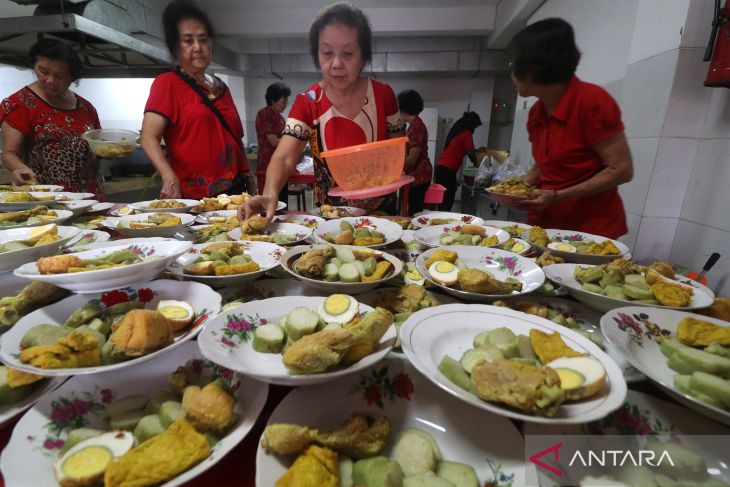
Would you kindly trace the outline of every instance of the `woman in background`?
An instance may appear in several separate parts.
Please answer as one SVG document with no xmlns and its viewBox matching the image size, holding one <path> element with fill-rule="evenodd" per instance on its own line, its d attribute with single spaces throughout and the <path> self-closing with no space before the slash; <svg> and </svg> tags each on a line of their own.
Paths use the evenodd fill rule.
<svg viewBox="0 0 730 487">
<path fill-rule="evenodd" d="M 419 115 L 423 109 L 423 100 L 419 93 L 413 90 L 405 90 L 398 94 L 398 103 L 400 111 L 400 118 L 408 124 L 406 134 L 408 138 L 407 151 L 405 162 L 405 173 L 416 178 L 411 186 L 409 196 L 409 215 L 423 211 L 425 194 L 431 183 L 433 170 L 428 154 L 428 132 L 426 127 Z"/>
<path fill-rule="evenodd" d="M 161 198 L 202 198 L 224 193 L 240 193 L 255 186 L 242 145 L 243 127 L 230 91 L 221 79 L 205 73 L 212 59 L 212 40 L 215 34 L 209 18 L 192 2 L 185 0 L 174 0 L 167 5 L 162 16 L 165 39 L 169 52 L 180 64 L 172 71 L 158 76 L 152 85 L 145 109 L 141 134 L 142 147 L 162 178 Z M 164 136 L 169 161 L 160 145 Z"/>
<path fill-rule="evenodd" d="M 105 197 L 99 170 L 99 163 L 88 144 L 81 136 L 86 131 L 101 128 L 97 113 L 92 104 L 69 89 L 72 82 L 77 82 L 81 76 L 81 63 L 76 53 L 60 41 L 53 39 L 41 39 L 30 48 L 29 57 L 37 80 L 2 101 L 0 114 L 3 142 L 2 160 L 6 168 L 11 172 L 13 184 L 21 185 L 33 183 L 60 185 L 68 192 L 93 192 L 96 200 L 103 201 Z"/>
<path fill-rule="evenodd" d="M 438 205 L 438 211 L 451 211 L 454 202 L 456 190 L 458 186 L 457 175 L 465 155 L 474 164 L 476 164 L 476 156 L 473 139 L 473 133 L 476 128 L 482 125 L 481 119 L 476 112 L 471 111 L 464 113 L 462 117 L 455 122 L 448 133 L 444 146 L 435 167 L 435 183 L 443 185 L 446 189 L 442 203 Z"/>
<path fill-rule="evenodd" d="M 256 172 L 261 173 L 266 171 L 270 160 L 282 137 L 282 133 L 285 127 L 285 121 L 282 115 L 288 104 L 288 98 L 291 94 L 291 90 L 287 85 L 277 82 L 268 86 L 265 94 L 266 106 L 258 111 L 255 122 L 258 145 Z M 279 201 L 288 202 L 288 185 L 284 185 L 279 195 Z"/>
</svg>

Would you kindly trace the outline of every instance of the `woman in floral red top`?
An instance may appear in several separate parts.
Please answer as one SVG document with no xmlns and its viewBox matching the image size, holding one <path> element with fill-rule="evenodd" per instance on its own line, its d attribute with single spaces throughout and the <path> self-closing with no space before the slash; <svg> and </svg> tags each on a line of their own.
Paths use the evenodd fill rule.
<svg viewBox="0 0 730 487">
<path fill-rule="evenodd" d="M 410 189 L 409 200 L 409 215 L 423 211 L 425 194 L 432 180 L 432 167 L 428 153 L 428 130 L 419 115 L 423 109 L 423 100 L 419 93 L 413 90 L 405 90 L 398 95 L 398 103 L 400 110 L 400 118 L 409 124 L 406 133 L 408 140 L 408 150 L 405 162 L 405 172 L 415 178 Z"/>
<path fill-rule="evenodd" d="M 99 164 L 88 144 L 80 135 L 87 131 L 101 128 L 98 116 L 92 104 L 69 90 L 70 84 L 80 78 L 81 64 L 76 54 L 59 40 L 41 39 L 30 48 L 30 57 L 37 80 L 2 101 L 0 113 L 0 124 L 3 136 L 2 160 L 7 169 L 11 171 L 13 184 L 27 184 L 31 182 L 60 185 L 70 192 L 92 192 L 99 201 L 105 199 L 99 172 Z"/>
<path fill-rule="evenodd" d="M 265 96 L 267 106 L 260 109 L 256 117 L 255 124 L 258 144 L 256 173 L 265 172 L 272 156 L 281 139 L 285 124 L 282 114 L 287 105 L 291 91 L 288 86 L 282 83 L 274 83 L 268 86 Z M 279 194 L 279 201 L 288 201 L 288 185 L 285 185 Z"/>
</svg>

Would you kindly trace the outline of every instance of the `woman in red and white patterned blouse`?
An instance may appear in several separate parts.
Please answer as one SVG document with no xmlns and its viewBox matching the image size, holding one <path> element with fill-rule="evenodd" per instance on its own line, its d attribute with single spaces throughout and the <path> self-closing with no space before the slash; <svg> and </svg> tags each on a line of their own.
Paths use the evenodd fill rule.
<svg viewBox="0 0 730 487">
<path fill-rule="evenodd" d="M 265 98 L 267 105 L 258 111 L 255 122 L 258 143 L 256 173 L 266 171 L 270 160 L 282 137 L 282 133 L 285 127 L 285 120 L 281 114 L 286 109 L 291 91 L 287 85 L 277 82 L 268 86 L 266 91 Z M 288 201 L 288 186 L 284 185 L 279 194 L 279 201 Z"/>
<path fill-rule="evenodd" d="M 405 164 L 405 172 L 415 178 L 410 190 L 409 199 L 409 215 L 423 211 L 425 194 L 432 180 L 432 167 L 428 152 L 428 131 L 422 119 L 418 115 L 423 111 L 423 100 L 419 93 L 413 90 L 406 90 L 398 94 L 398 101 L 401 119 L 408 123 L 406 134 L 408 138 L 407 153 Z"/>
</svg>

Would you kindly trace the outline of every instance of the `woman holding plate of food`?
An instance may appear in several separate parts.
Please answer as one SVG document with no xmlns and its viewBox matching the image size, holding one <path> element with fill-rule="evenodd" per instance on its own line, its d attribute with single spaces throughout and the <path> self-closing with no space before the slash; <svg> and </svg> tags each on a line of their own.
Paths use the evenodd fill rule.
<svg viewBox="0 0 730 487">
<path fill-rule="evenodd" d="M 529 223 L 547 228 L 582 231 L 615 239 L 628 232 L 625 213 L 617 187 L 633 178 L 633 165 L 618 104 L 602 87 L 579 80 L 574 74 L 580 58 L 571 25 L 562 19 L 550 18 L 532 24 L 517 34 L 510 42 L 507 49 L 513 83 L 521 97 L 537 96 L 538 100 L 530 110 L 527 126 L 535 163 L 522 178 L 527 183 L 535 186 L 529 197 L 516 202 L 512 205 L 527 211 Z"/>
</svg>

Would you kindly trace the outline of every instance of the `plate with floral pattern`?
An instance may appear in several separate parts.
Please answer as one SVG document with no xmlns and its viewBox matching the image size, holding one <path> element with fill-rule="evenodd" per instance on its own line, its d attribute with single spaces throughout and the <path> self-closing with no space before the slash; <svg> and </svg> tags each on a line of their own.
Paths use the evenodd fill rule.
<svg viewBox="0 0 730 487">
<path fill-rule="evenodd" d="M 574 243 L 581 243 L 591 241 L 599 244 L 610 240 L 619 251 L 617 254 L 606 255 L 588 254 L 584 253 L 559 250 L 554 248 L 550 248 L 546 245 L 538 245 L 529 238 L 529 230 L 524 232 L 520 237 L 527 241 L 542 252 L 548 251 L 552 254 L 562 258 L 566 262 L 597 265 L 607 263 L 615 259 L 622 258 L 626 258 L 630 253 L 630 249 L 624 244 L 618 241 L 601 236 L 583 232 L 563 230 L 547 229 L 546 232 L 549 240 L 548 244 L 555 243 L 563 243 L 575 248 Z"/>
<path fill-rule="evenodd" d="M 168 376 L 180 366 L 188 365 L 194 380 L 200 379 L 206 382 L 216 379 L 224 383 L 226 388 L 231 390 L 236 401 L 234 408 L 237 418 L 228 433 L 212 446 L 210 455 L 198 464 L 161 485 L 168 487 L 182 485 L 214 466 L 245 438 L 252 429 L 266 401 L 269 386 L 203 360 L 195 344 L 190 342 L 152 361 L 140 364 L 132 368 L 110 372 L 103 375 L 86 375 L 72 378 L 61 387 L 46 395 L 29 411 L 23 416 L 14 429 L 9 442 L 10 447 L 3 450 L 0 465 L 7 486 L 55 487 L 59 485 L 54 476 L 53 466 L 70 430 L 81 427 L 109 429 L 105 416 L 106 406 L 117 399 L 136 394 L 152 395 L 162 391 L 169 391 Z"/>
<path fill-rule="evenodd" d="M 438 445 L 444 460 L 469 464 L 474 468 L 481 485 L 497 487 L 509 487 L 525 485 L 524 443 L 517 428 L 507 419 L 496 415 L 475 415 L 476 411 L 469 406 L 446 395 L 417 372 L 406 360 L 391 357 L 351 375 L 320 385 L 296 389 L 281 401 L 270 417 L 268 424 L 289 423 L 325 430 L 338 427 L 354 413 L 367 413 L 384 415 L 391 424 L 391 435 L 386 447 L 379 455 L 391 457 L 395 443 L 406 428 L 418 428 L 430 434 Z M 267 452 L 259 445 L 256 461 L 256 485 L 274 485 L 294 461 L 294 456 L 280 456 Z"/>
<path fill-rule="evenodd" d="M 423 212 L 413 217 L 411 224 L 412 229 L 416 230 L 425 227 L 436 225 L 461 224 L 465 224 L 484 225 L 484 219 L 471 215 L 449 212 Z"/>
</svg>

